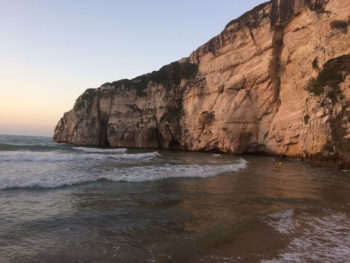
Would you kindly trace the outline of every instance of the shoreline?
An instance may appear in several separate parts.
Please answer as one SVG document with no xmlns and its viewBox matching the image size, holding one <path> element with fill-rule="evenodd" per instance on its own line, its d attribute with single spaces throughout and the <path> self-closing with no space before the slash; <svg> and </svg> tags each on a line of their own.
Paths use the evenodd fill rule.
<svg viewBox="0 0 350 263">
<path fill-rule="evenodd" d="M 224 152 L 217 149 L 213 150 L 200 150 L 176 149 L 155 148 L 153 147 L 149 148 L 143 147 L 104 147 L 93 145 L 86 145 L 66 143 L 60 142 L 55 143 L 70 145 L 76 147 L 82 147 L 104 149 L 119 149 L 123 148 L 139 150 L 153 150 L 157 151 L 161 150 L 165 150 L 173 152 L 203 153 L 222 154 L 226 155 L 243 156 L 247 155 L 258 156 L 269 156 L 278 158 L 282 159 L 293 160 L 299 160 L 305 163 L 309 164 L 313 167 L 319 167 L 335 169 L 342 170 L 350 170 L 350 160 L 345 160 L 344 158 L 340 158 L 337 154 L 328 154 L 328 156 L 322 153 L 317 154 L 310 156 L 300 156 L 302 155 L 294 156 L 290 156 L 265 152 L 248 152 L 242 153 Z"/>
</svg>

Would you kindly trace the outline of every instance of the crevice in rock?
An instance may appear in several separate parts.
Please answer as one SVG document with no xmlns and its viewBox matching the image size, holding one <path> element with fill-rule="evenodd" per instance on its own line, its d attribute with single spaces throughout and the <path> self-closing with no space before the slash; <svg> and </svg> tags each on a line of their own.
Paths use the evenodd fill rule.
<svg viewBox="0 0 350 263">
<path fill-rule="evenodd" d="M 179 149 L 182 136 L 182 126 L 179 121 L 182 119 L 183 113 L 183 100 L 184 88 L 178 85 L 172 87 L 172 89 L 166 89 L 167 93 L 166 98 L 167 96 L 168 105 L 166 106 L 166 110 L 164 114 L 159 121 L 158 126 L 158 134 L 159 132 L 158 138 L 159 144 L 162 148 L 175 149 Z"/>
<path fill-rule="evenodd" d="M 310 8 L 309 9 L 318 13 L 324 13 L 325 11 L 325 6 L 328 4 L 329 0 L 305 0 L 306 5 Z"/>
<path fill-rule="evenodd" d="M 281 60 L 281 56 L 284 45 L 283 38 L 284 40 L 284 26 L 280 25 L 275 27 L 274 28 L 274 33 L 272 43 L 272 57 L 269 68 L 269 71 L 274 91 L 274 101 L 275 101 L 280 104 L 280 99 L 279 97 L 281 82 L 280 76 L 282 63 Z"/>
<path fill-rule="evenodd" d="M 295 8 L 294 10 L 295 4 L 295 0 L 273 0 L 272 3 L 270 16 L 270 20 L 271 26 L 276 26 L 281 24 L 282 23 L 287 23 L 287 21 L 291 19 L 295 14 Z"/>
<path fill-rule="evenodd" d="M 251 38 L 259 53 L 261 52 L 259 47 L 256 41 L 253 33 L 251 29 L 252 28 L 248 28 L 249 33 Z"/>
<path fill-rule="evenodd" d="M 104 122 L 104 121 L 100 123 L 101 127 L 100 134 L 100 146 L 103 147 L 110 147 L 109 140 L 108 142 L 107 129 L 107 122 Z"/>
<path fill-rule="evenodd" d="M 177 140 L 173 139 L 169 144 L 169 149 L 180 150 L 182 148 L 180 144 Z"/>
<path fill-rule="evenodd" d="M 110 144 L 108 140 L 108 124 L 109 116 L 111 109 L 110 111 L 110 108 L 108 112 L 102 112 L 100 106 L 100 96 L 98 96 L 97 99 L 98 120 L 99 126 L 99 133 L 98 131 L 99 137 L 99 146 L 102 147 L 110 147 Z M 112 106 L 111 100 L 109 104 L 111 108 L 111 104 Z"/>
</svg>

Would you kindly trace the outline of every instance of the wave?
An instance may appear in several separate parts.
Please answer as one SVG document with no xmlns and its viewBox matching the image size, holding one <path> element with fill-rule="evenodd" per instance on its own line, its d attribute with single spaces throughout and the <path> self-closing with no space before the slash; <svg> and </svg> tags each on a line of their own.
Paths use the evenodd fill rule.
<svg viewBox="0 0 350 263">
<path fill-rule="evenodd" d="M 149 166 L 127 167 L 120 167 L 107 171 L 97 170 L 94 174 L 94 168 L 85 167 L 89 172 L 84 172 L 81 168 L 76 171 L 69 169 L 62 169 L 53 173 L 46 173 L 44 172 L 32 174 L 18 175 L 22 173 L 17 172 L 13 175 L 10 175 L 5 178 L 0 176 L 0 190 L 18 188 L 53 188 L 103 180 L 129 182 L 139 182 L 154 181 L 169 178 L 181 178 L 210 177 L 229 172 L 237 172 L 246 168 L 247 166 L 247 161 L 241 159 L 232 164 L 220 165 L 171 165 L 167 164 L 158 167 L 153 165 Z M 147 153 L 137 154 L 145 156 Z M 148 153 L 152 154 L 156 153 Z"/>
<path fill-rule="evenodd" d="M 30 146 L 56 146 L 57 144 L 49 137 L 26 136 L 6 135 L 0 135 L 0 149 L 2 145 L 3 147 L 9 146 L 17 146 L 21 147 Z"/>
<path fill-rule="evenodd" d="M 274 219 L 283 220 L 288 219 L 293 217 L 295 213 L 294 210 L 295 209 L 286 209 L 286 210 L 275 212 L 270 214 L 269 216 Z"/>
<path fill-rule="evenodd" d="M 247 160 L 241 159 L 236 163 L 232 164 L 220 165 L 174 165 L 152 166 L 132 167 L 127 170 L 127 172 L 120 171 L 118 168 L 108 174 L 104 175 L 104 179 L 107 179 L 113 181 L 138 182 L 153 181 L 169 178 L 199 178 L 212 177 L 221 174 L 231 172 L 237 172 L 246 168 L 247 166 Z"/>
<path fill-rule="evenodd" d="M 269 219 L 265 221 L 267 224 L 272 227 L 277 231 L 282 234 L 288 234 L 292 232 L 299 227 L 299 225 L 297 221 L 293 220 L 293 217 L 295 213 L 294 209 L 286 209 L 288 210 L 278 211 L 280 212 L 275 212 L 269 215 Z"/>
<path fill-rule="evenodd" d="M 0 161 L 15 162 L 69 162 L 80 162 L 85 160 L 88 161 L 118 160 L 133 159 L 144 159 L 155 158 L 161 155 L 157 152 L 153 152 L 129 154 L 128 153 L 120 154 L 113 154 L 91 153 L 74 153 L 48 152 L 40 152 L 18 151 L 13 152 L 9 151 L 0 152 Z"/>
<path fill-rule="evenodd" d="M 27 144 L 23 143 L 19 144 L 11 143 L 0 143 L 0 151 L 19 151 L 24 150 L 37 152 L 35 151 L 50 151 L 54 149 L 63 149 L 68 147 L 64 145 L 48 144 L 35 144 L 37 145 L 31 144 Z"/>
<path fill-rule="evenodd" d="M 0 161 L 15 162 L 65 162 L 70 161 L 95 160 L 106 160 L 107 156 L 102 155 L 98 154 L 78 154 L 70 153 L 48 152 L 34 152 L 18 151 L 16 152 L 0 152 Z"/>
<path fill-rule="evenodd" d="M 81 147 L 71 147 L 70 145 L 62 144 L 49 143 L 45 144 L 45 143 L 40 144 L 12 143 L 0 143 L 0 151 L 24 151 L 22 150 L 36 152 L 62 150 L 68 151 L 72 151 L 72 150 L 81 152 L 90 153 L 123 153 L 127 152 L 127 149 L 125 148 L 105 149 L 101 148 Z"/>
<path fill-rule="evenodd" d="M 133 153 L 127 153 L 114 155 L 108 155 L 110 159 L 118 160 L 119 159 L 141 159 L 154 158 L 159 157 L 162 155 L 157 151 L 155 152 L 137 153 L 131 154 Z"/>
<path fill-rule="evenodd" d="M 81 151 L 89 153 L 123 153 L 127 151 L 127 149 L 125 148 L 106 149 L 100 148 L 81 147 L 80 147 L 73 147 L 74 150 Z"/>
<path fill-rule="evenodd" d="M 264 263 L 287 262 L 348 262 L 350 255 L 350 220 L 344 213 L 324 210 L 320 215 L 315 215 L 306 211 L 302 211 L 298 214 L 294 214 L 294 210 L 288 210 L 281 213 L 281 217 L 277 218 L 272 215 L 272 218 L 276 221 L 270 221 L 267 223 L 280 233 L 293 237 L 287 247 L 275 259 L 269 260 L 263 260 Z M 289 229 L 289 222 L 295 227 Z M 286 223 L 283 227 L 283 222 Z"/>
</svg>

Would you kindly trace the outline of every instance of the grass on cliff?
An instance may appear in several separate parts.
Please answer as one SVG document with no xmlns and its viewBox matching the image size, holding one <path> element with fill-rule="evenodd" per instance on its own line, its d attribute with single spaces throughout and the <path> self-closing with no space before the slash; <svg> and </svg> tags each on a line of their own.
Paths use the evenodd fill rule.
<svg viewBox="0 0 350 263">
<path fill-rule="evenodd" d="M 77 111 L 78 111 L 87 105 L 89 106 L 91 105 L 93 101 L 96 96 L 99 96 L 99 91 L 100 90 L 91 88 L 92 89 L 87 89 L 76 101 L 74 105 L 74 110 Z"/>
<path fill-rule="evenodd" d="M 164 84 L 166 87 L 170 88 L 175 85 L 179 85 L 182 79 L 192 79 L 196 76 L 198 71 L 198 67 L 196 64 L 192 64 L 188 62 L 181 63 L 177 62 L 173 62 L 168 65 L 164 66 L 158 71 L 154 71 L 150 73 L 142 75 L 131 80 L 125 79 L 120 80 L 110 83 L 106 83 L 101 86 L 110 85 L 116 89 L 125 88 L 132 88 L 136 89 L 137 96 L 142 96 L 144 91 L 147 87 L 149 82 L 155 82 L 160 84 Z"/>
<path fill-rule="evenodd" d="M 335 89 L 326 95 L 332 99 L 336 97 L 338 84 L 344 81 L 343 72 L 350 73 L 350 55 L 345 55 L 330 60 L 325 63 L 317 78 L 312 80 L 308 88 L 308 90 L 318 96 L 324 93 L 324 88 L 327 84 Z M 316 66 L 316 62 L 314 59 L 313 66 Z"/>
<path fill-rule="evenodd" d="M 315 58 L 312 63 L 312 67 L 315 69 L 319 69 L 318 62 L 318 58 Z"/>
<path fill-rule="evenodd" d="M 341 111 L 340 111 L 336 117 L 336 118 L 331 121 L 331 137 L 332 139 L 327 142 L 324 146 L 323 149 L 324 151 L 333 152 L 337 152 L 339 151 L 343 153 L 350 153 L 350 139 L 346 138 L 347 132 L 347 127 L 346 129 L 347 124 L 350 120 L 350 117 L 346 110 L 346 107 L 342 107 Z"/>
<path fill-rule="evenodd" d="M 335 20 L 330 23 L 332 29 L 339 30 L 344 33 L 346 34 L 348 31 L 348 21 L 344 20 Z"/>
</svg>

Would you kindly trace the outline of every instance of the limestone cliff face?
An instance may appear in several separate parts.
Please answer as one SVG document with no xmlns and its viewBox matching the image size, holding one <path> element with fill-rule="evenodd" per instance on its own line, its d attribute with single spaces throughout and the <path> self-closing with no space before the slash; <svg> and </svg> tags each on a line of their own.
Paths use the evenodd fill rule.
<svg viewBox="0 0 350 263">
<path fill-rule="evenodd" d="M 129 80 L 124 80 L 104 84 L 99 89 L 88 90 L 78 98 L 73 109 L 64 115 L 55 129 L 54 141 L 81 145 L 178 149 L 197 151 L 216 151 L 237 153 L 254 152 L 265 152 L 290 156 L 312 157 L 332 159 L 345 163 L 349 160 L 350 144 L 350 2 L 346 0 L 274 0 L 259 6 L 228 24 L 223 32 L 196 50 L 187 58 L 168 65 L 158 71 Z"/>
</svg>

